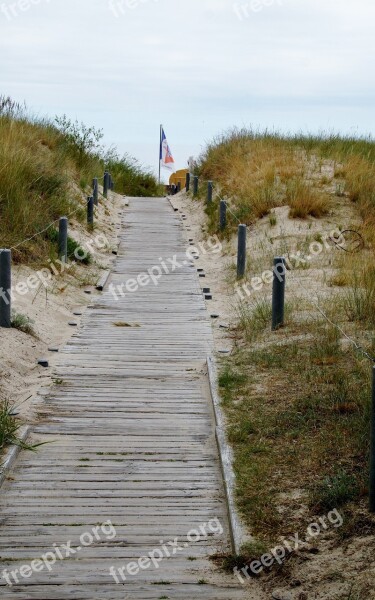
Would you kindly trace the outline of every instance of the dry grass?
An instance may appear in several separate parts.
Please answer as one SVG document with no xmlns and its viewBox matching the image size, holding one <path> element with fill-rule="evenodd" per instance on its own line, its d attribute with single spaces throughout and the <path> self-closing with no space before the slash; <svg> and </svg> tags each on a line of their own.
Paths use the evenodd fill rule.
<svg viewBox="0 0 375 600">
<path fill-rule="evenodd" d="M 321 217 L 330 211 L 330 197 L 347 195 L 357 204 L 365 222 L 365 230 L 371 243 L 375 243 L 375 143 L 369 139 L 358 139 L 331 135 L 325 136 L 290 136 L 234 129 L 214 139 L 199 158 L 198 173 L 204 179 L 213 180 L 225 196 L 229 197 L 234 217 L 229 216 L 229 227 L 235 228 L 237 220 L 249 224 L 269 213 L 274 207 L 289 204 L 291 208 L 291 216 L 296 218 Z M 210 211 L 211 230 L 217 229 L 216 208 Z M 320 169 L 324 160 L 332 162 L 332 172 L 328 174 Z M 321 188 L 333 188 L 328 192 Z"/>
<path fill-rule="evenodd" d="M 288 273 L 287 295 L 291 286 L 295 293 L 284 328 L 276 333 L 270 333 L 270 297 L 260 293 L 242 304 L 236 315 L 235 352 L 223 362 L 220 380 L 221 395 L 228 420 L 228 437 L 234 449 L 238 505 L 252 533 L 269 548 L 282 536 L 303 530 L 318 514 L 322 515 L 334 508 L 339 508 L 349 526 L 345 527 L 346 543 L 363 534 L 359 512 L 366 512 L 368 487 L 369 432 L 372 363 L 354 348 L 337 328 L 328 323 L 310 302 L 310 298 L 317 299 L 331 320 L 338 324 L 374 356 L 375 294 L 375 174 L 374 170 L 375 144 L 370 140 L 358 140 L 333 136 L 284 138 L 280 136 L 236 130 L 215 140 L 202 155 L 198 170 L 204 178 L 213 179 L 230 199 L 231 210 L 242 222 L 254 224 L 255 235 L 260 235 L 268 225 L 268 235 L 286 244 L 283 248 L 272 247 L 272 257 L 279 251 L 286 256 L 298 249 L 304 256 L 311 240 L 322 242 L 321 231 L 330 227 L 359 230 L 365 241 L 365 247 L 352 254 L 336 248 L 327 256 L 317 257 L 305 267 L 291 262 L 293 275 Z M 249 250 L 248 278 L 270 267 L 271 259 L 266 246 L 260 251 Z M 313 230 L 308 238 L 302 239 L 301 233 L 280 235 L 280 215 L 285 212 L 271 210 L 281 205 L 290 205 L 289 217 L 309 221 L 285 227 L 287 232 Z M 216 205 L 208 210 L 211 232 L 217 226 Z M 237 226 L 236 218 L 231 217 L 226 235 L 230 238 Z M 256 233 L 256 220 L 270 212 L 269 224 L 264 220 Z M 322 218 L 329 215 L 319 232 L 314 221 Z M 308 281 L 308 267 L 314 270 L 314 281 Z M 341 544 L 340 532 L 335 532 L 335 543 Z M 360 598 L 349 591 L 347 598 Z M 358 226 L 361 215 L 364 223 Z"/>
<path fill-rule="evenodd" d="M 370 401 L 370 370 L 366 361 L 353 354 L 350 348 L 343 349 L 336 330 L 319 321 L 293 327 L 293 334 L 285 329 L 277 335 L 273 343 L 260 347 L 253 344 L 249 347 L 241 347 L 223 368 L 220 384 L 225 407 L 229 420 L 229 438 L 235 449 L 239 506 L 253 533 L 263 541 L 274 543 L 279 535 L 296 527 L 296 522 L 309 520 L 309 509 L 312 515 L 342 506 L 351 500 L 360 498 L 366 487 L 367 459 L 369 442 L 367 429 Z M 301 340 L 295 336 L 303 332 L 306 336 Z"/>
<path fill-rule="evenodd" d="M 114 152 L 103 154 L 99 142 L 101 134 L 93 128 L 89 129 L 82 124 L 67 123 L 65 118 L 65 129 L 61 131 L 58 124 L 44 119 L 37 119 L 27 114 L 24 108 L 13 103 L 9 98 L 0 97 L 0 247 L 6 248 L 17 246 L 13 253 L 13 261 L 33 263 L 52 257 L 54 245 L 47 234 L 18 245 L 62 216 L 74 212 L 77 220 L 85 220 L 85 197 L 91 190 L 92 178 L 101 176 L 105 169 L 110 169 L 117 182 L 117 191 L 131 195 L 157 195 L 160 191 L 155 178 L 150 173 L 146 172 L 132 159 L 125 157 L 121 158 Z"/>
<path fill-rule="evenodd" d="M 295 218 L 305 219 L 309 216 L 320 218 L 329 212 L 330 198 L 326 195 L 315 189 L 302 178 L 296 178 L 288 181 L 286 188 L 286 194 L 285 198 L 286 202 L 290 207 L 290 217 Z"/>
</svg>

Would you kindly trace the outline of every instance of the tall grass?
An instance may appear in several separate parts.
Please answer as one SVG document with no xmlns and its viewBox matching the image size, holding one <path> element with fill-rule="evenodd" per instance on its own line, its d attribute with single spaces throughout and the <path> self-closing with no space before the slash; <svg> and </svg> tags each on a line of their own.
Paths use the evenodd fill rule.
<svg viewBox="0 0 375 600">
<path fill-rule="evenodd" d="M 129 195 L 158 195 L 159 188 L 155 177 L 135 162 L 125 158 L 120 158 L 112 152 L 110 156 L 100 147 L 101 132 L 77 122 L 73 122 L 65 117 L 57 118 L 54 122 L 29 115 L 25 107 L 14 102 L 10 98 L 0 97 L 0 247 L 16 247 L 12 256 L 15 262 L 33 262 L 49 255 L 50 241 L 47 236 L 39 237 L 18 246 L 20 242 L 32 236 L 63 215 L 77 211 L 75 215 L 79 220 L 84 218 L 84 199 L 94 176 L 100 176 L 106 168 L 110 169 L 116 182 L 116 191 Z"/>
<path fill-rule="evenodd" d="M 354 510 L 365 503 L 368 483 L 369 435 L 371 387 L 371 361 L 353 349 L 342 332 L 305 307 L 306 292 L 296 299 L 297 284 L 287 297 L 292 299 L 293 319 L 287 318 L 285 328 L 270 336 L 270 299 L 259 294 L 239 304 L 235 318 L 237 326 L 232 328 L 235 339 L 234 351 L 224 364 L 219 382 L 228 424 L 228 436 L 234 450 L 238 505 L 253 534 L 269 545 L 288 529 L 294 529 L 299 519 L 338 507 L 344 511 Z M 374 347 L 375 301 L 375 273 L 373 252 L 375 241 L 375 143 L 370 139 L 357 139 L 333 135 L 309 136 L 282 136 L 275 133 L 232 130 L 213 140 L 200 157 L 196 172 L 204 179 L 213 179 L 221 193 L 230 199 L 229 236 L 234 235 L 239 220 L 249 225 L 270 212 L 269 221 L 254 229 L 254 237 L 264 230 L 271 236 L 273 227 L 280 224 L 284 210 L 275 215 L 274 207 L 289 205 L 289 218 L 318 219 L 331 212 L 325 224 L 339 221 L 338 228 L 358 228 L 366 244 L 355 253 L 338 251 L 334 260 L 336 285 L 340 285 L 340 292 L 334 291 L 317 277 L 313 287 L 329 319 L 342 328 L 372 355 Z M 261 272 L 271 263 L 266 249 L 259 256 L 250 253 L 251 270 Z M 217 225 L 217 204 L 206 210 L 212 233 Z M 292 261 L 294 282 L 304 283 L 300 265 Z M 281 253 L 287 256 L 296 242 L 293 236 Z M 311 239 L 322 242 L 321 234 L 314 231 L 311 223 Z M 328 265 L 317 257 L 315 265 L 323 272 Z M 297 224 L 294 230 L 308 230 L 310 226 Z M 362 215 L 364 223 L 358 226 L 357 214 Z M 350 211 L 350 202 L 359 209 Z M 359 533 L 354 527 L 351 536 Z M 306 242 L 300 238 L 301 249 Z"/>
<path fill-rule="evenodd" d="M 0 402 L 0 454 L 8 446 L 12 444 L 19 446 L 24 449 L 31 450 L 35 450 L 42 444 L 30 445 L 22 441 L 19 436 L 19 431 L 21 426 L 21 422 L 16 417 L 13 412 L 14 410 L 8 401 Z"/>
<path fill-rule="evenodd" d="M 222 193 L 232 199 L 232 208 L 239 219 L 248 224 L 270 212 L 273 207 L 289 204 L 292 218 L 320 217 L 329 211 L 330 205 L 329 196 L 320 190 L 325 181 L 324 174 L 320 178 L 312 177 L 312 171 L 319 169 L 319 160 L 331 159 L 338 189 L 345 189 L 353 202 L 357 203 L 366 225 L 366 230 L 371 242 L 375 242 L 375 142 L 370 138 L 356 138 L 334 134 L 308 135 L 285 135 L 267 131 L 262 132 L 244 128 L 228 130 L 209 143 L 198 160 L 197 172 L 202 178 L 215 181 Z"/>
</svg>

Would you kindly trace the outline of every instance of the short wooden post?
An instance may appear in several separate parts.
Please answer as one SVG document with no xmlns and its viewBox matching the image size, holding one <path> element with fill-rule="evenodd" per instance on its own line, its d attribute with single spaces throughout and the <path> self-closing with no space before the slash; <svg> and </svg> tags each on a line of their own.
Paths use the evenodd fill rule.
<svg viewBox="0 0 375 600">
<path fill-rule="evenodd" d="M 0 249 L 0 327 L 5 328 L 11 328 L 11 250 L 7 249 Z"/>
<path fill-rule="evenodd" d="M 375 365 L 372 372 L 372 400 L 371 415 L 370 438 L 370 477 L 369 496 L 370 512 L 375 514 Z"/>
<path fill-rule="evenodd" d="M 213 182 L 211 181 L 208 182 L 207 191 L 207 203 L 209 206 L 212 202 L 213 196 Z"/>
<path fill-rule="evenodd" d="M 97 207 L 98 203 L 98 178 L 94 178 L 93 181 L 93 193 L 94 203 Z"/>
<path fill-rule="evenodd" d="M 178 181 L 177 186 L 177 192 L 179 193 L 181 190 L 181 183 L 182 182 Z"/>
<path fill-rule="evenodd" d="M 199 180 L 198 176 L 194 176 L 193 183 L 193 195 L 196 196 L 198 195 L 199 187 Z"/>
<path fill-rule="evenodd" d="M 272 307 L 272 330 L 275 331 L 284 325 L 285 295 L 286 267 L 285 258 L 281 257 L 276 257 L 274 260 L 274 269 Z"/>
<path fill-rule="evenodd" d="M 189 192 L 190 188 L 190 173 L 188 173 L 190 172 L 186 173 L 186 181 L 185 186 L 186 188 L 186 192 Z"/>
<path fill-rule="evenodd" d="M 106 170 L 104 174 L 103 185 L 103 195 L 106 199 L 108 197 L 109 181 L 109 174 Z"/>
<path fill-rule="evenodd" d="M 246 234 L 247 232 L 246 225 L 240 224 L 238 228 L 238 245 L 237 268 L 237 279 L 241 279 L 244 277 L 246 269 Z"/>
<path fill-rule="evenodd" d="M 66 263 L 68 259 L 67 252 L 68 228 L 68 221 L 67 217 L 61 217 L 59 220 L 59 229 L 58 250 L 58 254 L 61 261 Z"/>
<path fill-rule="evenodd" d="M 91 197 L 87 197 L 87 221 L 88 225 L 92 226 L 94 222 L 94 200 L 93 196 L 89 196 Z"/>
<path fill-rule="evenodd" d="M 225 201 L 221 200 L 220 203 L 220 229 L 223 230 L 226 228 L 227 222 L 227 205 Z"/>
</svg>

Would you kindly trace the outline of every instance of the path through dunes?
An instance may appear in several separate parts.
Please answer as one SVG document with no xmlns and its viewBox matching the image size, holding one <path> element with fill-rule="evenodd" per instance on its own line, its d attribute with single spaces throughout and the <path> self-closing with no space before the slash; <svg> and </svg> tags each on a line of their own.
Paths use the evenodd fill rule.
<svg viewBox="0 0 375 600">
<path fill-rule="evenodd" d="M 151 283 L 131 293 L 113 295 L 108 287 L 87 312 L 80 329 L 60 354 L 55 385 L 45 398 L 40 423 L 33 427 L 31 442 L 51 442 L 40 447 L 36 454 L 22 451 L 0 494 L 0 586 L 2 599 L 74 600 L 183 599 L 201 598 L 223 600 L 245 598 L 244 590 L 234 577 L 217 571 L 207 556 L 230 549 L 229 530 L 222 478 L 214 431 L 214 421 L 205 366 L 206 356 L 212 352 L 212 333 L 194 262 L 187 258 L 181 223 L 166 199 L 134 198 L 125 212 L 120 236 L 121 246 L 109 283 L 118 286 L 176 255 L 182 267 L 162 276 L 157 285 Z M 30 568 L 31 562 L 47 552 L 55 552 L 71 542 L 72 551 L 66 559 Z M 127 566 L 150 554 L 155 559 L 133 567 Z M 12 586 L 6 584 L 4 568 L 7 572 Z"/>
</svg>

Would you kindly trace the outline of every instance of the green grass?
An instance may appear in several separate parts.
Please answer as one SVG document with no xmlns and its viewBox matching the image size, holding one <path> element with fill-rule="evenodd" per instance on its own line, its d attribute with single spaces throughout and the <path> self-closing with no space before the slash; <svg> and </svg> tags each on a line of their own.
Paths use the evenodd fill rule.
<svg viewBox="0 0 375 600">
<path fill-rule="evenodd" d="M 14 409 L 8 401 L 0 403 L 0 451 L 4 450 L 8 446 L 14 444 L 28 450 L 34 450 L 41 444 L 32 446 L 22 441 L 19 437 L 19 430 L 21 426 L 20 422 L 13 413 Z"/>
<path fill-rule="evenodd" d="M 67 250 L 68 260 L 78 262 L 81 264 L 87 265 L 91 264 L 92 260 L 91 254 L 84 249 L 81 245 L 68 235 L 67 244 Z M 56 249 L 58 244 L 59 234 L 57 230 L 53 228 L 49 228 L 46 233 L 46 236 Z"/>
<path fill-rule="evenodd" d="M 280 345 L 276 341 L 264 350 L 241 347 L 224 363 L 219 382 L 223 403 L 228 419 L 228 438 L 234 449 L 237 480 L 237 499 L 239 507 L 252 532 L 260 541 L 272 544 L 283 531 L 292 525 L 300 503 L 310 507 L 312 517 L 317 509 L 323 511 L 341 506 L 360 498 L 367 484 L 369 441 L 370 380 L 371 370 L 366 361 L 352 352 L 351 348 L 342 348 L 333 332 L 322 324 L 310 325 L 309 335 L 296 344 L 292 342 Z M 288 494 L 295 487 L 302 488 L 302 499 L 297 504 L 292 500 L 281 500 L 279 494 Z"/>
<path fill-rule="evenodd" d="M 27 316 L 17 312 L 13 312 L 11 319 L 11 325 L 12 327 L 21 331 L 27 334 L 35 337 L 36 335 L 33 325 L 34 321 Z"/>
<path fill-rule="evenodd" d="M 160 195 L 162 191 L 153 175 L 133 159 L 127 156 L 121 157 L 114 150 L 103 152 L 100 144 L 102 133 L 82 123 L 73 122 L 65 117 L 53 119 L 37 118 L 28 113 L 25 107 L 15 104 L 11 99 L 0 96 L 0 247 L 9 248 L 14 246 L 13 263 L 37 263 L 50 256 L 52 242 L 48 235 L 34 237 L 36 232 L 41 231 L 64 215 L 74 214 L 76 219 L 83 222 L 86 216 L 85 203 L 94 177 L 100 178 L 107 168 L 115 179 L 115 192 L 132 196 L 147 196 Z"/>
<path fill-rule="evenodd" d="M 350 473 L 341 470 L 333 475 L 326 477 L 315 486 L 311 492 L 311 506 L 316 510 L 326 512 L 342 506 L 355 499 L 360 498 L 360 490 L 357 479 Z"/>
<path fill-rule="evenodd" d="M 354 348 L 342 331 L 357 341 L 371 356 L 375 356 L 375 255 L 375 141 L 369 138 L 358 139 L 333 135 L 309 136 L 285 136 L 274 133 L 235 129 L 217 137 L 207 145 L 198 162 L 197 172 L 201 177 L 215 181 L 215 190 L 229 199 L 228 230 L 217 233 L 234 247 L 238 221 L 252 225 L 247 278 L 270 268 L 273 255 L 289 256 L 297 252 L 308 257 L 312 241 L 325 245 L 324 233 L 328 228 L 355 229 L 364 238 L 364 247 L 354 254 L 334 248 L 329 256 L 316 256 L 313 261 L 290 260 L 292 273 L 287 274 L 287 302 L 291 303 L 282 329 L 271 334 L 271 300 L 259 291 L 233 309 L 231 333 L 234 349 L 232 355 L 223 361 L 219 381 L 222 403 L 227 419 L 227 434 L 234 451 L 237 505 L 260 549 L 273 547 L 286 533 L 305 529 L 307 523 L 337 507 L 344 518 L 344 525 L 328 534 L 333 544 L 350 544 L 353 537 L 371 535 L 373 522 L 368 514 L 369 433 L 371 394 L 372 362 Z M 255 548 L 249 548 L 237 556 L 225 556 L 226 568 L 240 567 L 250 558 L 260 558 Z M 218 199 L 206 211 L 209 233 L 218 231 Z M 357 600 L 369 597 L 362 589 L 353 587 L 340 596 L 340 600 Z M 289 206 L 289 218 L 302 221 L 282 223 L 274 208 Z M 331 325 L 315 308 L 315 297 L 328 316 L 341 330 Z M 233 268 L 227 273 L 226 284 L 233 290 L 235 272 Z M 265 242 L 254 243 L 259 236 L 264 236 Z M 267 215 L 260 225 L 256 221 Z"/>
</svg>

